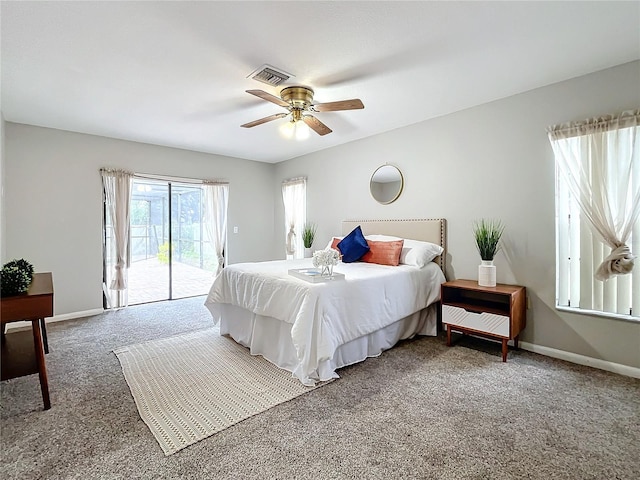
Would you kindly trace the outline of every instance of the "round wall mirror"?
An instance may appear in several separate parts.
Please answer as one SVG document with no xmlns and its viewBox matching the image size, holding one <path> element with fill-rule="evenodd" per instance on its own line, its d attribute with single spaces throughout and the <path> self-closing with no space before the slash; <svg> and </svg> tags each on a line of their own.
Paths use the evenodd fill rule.
<svg viewBox="0 0 640 480">
<path fill-rule="evenodd" d="M 400 195 L 403 189 L 404 180 L 401 172 L 397 167 L 390 165 L 384 165 L 377 168 L 372 175 L 370 182 L 370 190 L 371 194 L 376 201 L 382 204 L 389 204 L 395 201 Z"/>
</svg>

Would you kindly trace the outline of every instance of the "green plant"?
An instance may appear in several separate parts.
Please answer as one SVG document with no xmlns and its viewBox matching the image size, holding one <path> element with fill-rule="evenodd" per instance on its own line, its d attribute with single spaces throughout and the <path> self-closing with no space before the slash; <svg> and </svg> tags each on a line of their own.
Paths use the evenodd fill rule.
<svg viewBox="0 0 640 480">
<path fill-rule="evenodd" d="M 6 267 L 16 267 L 21 270 L 25 272 L 32 278 L 34 272 L 34 268 L 32 264 L 24 259 L 14 259 L 4 265 Z"/>
<path fill-rule="evenodd" d="M 497 220 L 488 220 L 482 219 L 474 223 L 474 235 L 478 251 L 483 261 L 489 261 L 493 260 L 496 254 L 500 249 L 499 242 L 505 228 L 501 221 Z"/>
<path fill-rule="evenodd" d="M 158 247 L 157 259 L 160 263 L 167 264 L 169 263 L 169 242 L 165 242 Z M 171 249 L 171 255 L 174 256 L 175 248 L 172 242 Z"/>
<path fill-rule="evenodd" d="M 316 225 L 313 223 L 305 223 L 302 231 L 302 235 L 303 243 L 305 248 L 311 248 L 315 237 L 316 231 Z"/>
<path fill-rule="evenodd" d="M 28 288 L 32 280 L 34 269 L 32 264 L 23 259 L 13 260 L 5 264 L 0 272 L 0 294 L 3 296 L 7 296 L 19 294 L 25 292 Z"/>
</svg>

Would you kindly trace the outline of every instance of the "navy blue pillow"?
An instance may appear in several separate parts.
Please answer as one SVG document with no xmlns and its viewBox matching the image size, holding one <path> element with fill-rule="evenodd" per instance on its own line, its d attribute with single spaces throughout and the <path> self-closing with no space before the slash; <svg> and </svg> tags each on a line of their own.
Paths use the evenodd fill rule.
<svg viewBox="0 0 640 480">
<path fill-rule="evenodd" d="M 342 254 L 342 262 L 349 263 L 357 261 L 366 253 L 370 250 L 369 246 L 361 230 L 361 226 L 358 226 L 336 245 Z"/>
</svg>

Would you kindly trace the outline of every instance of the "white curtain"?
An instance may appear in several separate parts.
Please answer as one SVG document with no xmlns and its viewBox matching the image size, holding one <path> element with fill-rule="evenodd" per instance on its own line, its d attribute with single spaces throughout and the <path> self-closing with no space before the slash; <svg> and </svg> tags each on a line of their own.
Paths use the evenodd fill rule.
<svg viewBox="0 0 640 480">
<path fill-rule="evenodd" d="M 229 186 L 228 183 L 208 181 L 203 181 L 204 199 L 204 221 L 208 235 L 217 258 L 217 266 L 214 275 L 218 275 L 225 265 L 227 229 L 227 217 Z"/>
<path fill-rule="evenodd" d="M 130 265 L 130 210 L 131 188 L 133 173 L 121 170 L 114 170 L 102 169 L 101 173 L 105 197 L 106 219 L 105 231 L 107 235 L 104 254 L 105 258 L 105 281 L 103 288 L 109 307 L 122 307 L 128 305 L 128 269 Z"/>
<path fill-rule="evenodd" d="M 640 109 L 619 114 L 550 127 L 548 133 L 555 156 L 558 172 L 565 180 L 572 196 L 580 207 L 580 211 L 594 235 L 611 248 L 611 252 L 596 269 L 595 278 L 605 281 L 615 275 L 625 275 L 633 270 L 635 257 L 627 243 L 640 214 L 640 185 L 637 174 L 640 163 Z"/>
<path fill-rule="evenodd" d="M 303 258 L 304 254 L 304 249 L 302 235 L 302 229 L 306 219 L 306 178 L 303 177 L 286 180 L 282 183 L 282 192 L 284 205 L 285 221 L 286 242 L 285 246 L 286 254 L 294 258 Z"/>
</svg>

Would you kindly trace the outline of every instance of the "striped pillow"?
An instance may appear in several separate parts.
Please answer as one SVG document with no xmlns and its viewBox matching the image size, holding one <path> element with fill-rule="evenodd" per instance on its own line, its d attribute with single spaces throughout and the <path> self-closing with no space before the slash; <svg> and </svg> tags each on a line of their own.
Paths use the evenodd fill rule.
<svg viewBox="0 0 640 480">
<path fill-rule="evenodd" d="M 383 265 L 398 266 L 400 262 L 400 256 L 403 248 L 404 240 L 390 241 L 381 241 L 367 240 L 370 250 L 362 256 L 360 260 L 364 262 L 380 264 Z"/>
</svg>

